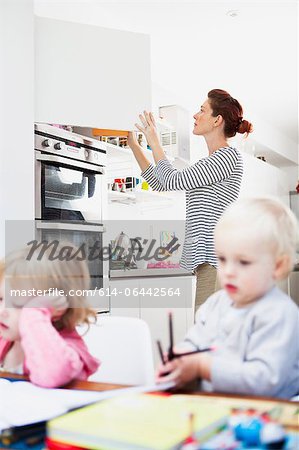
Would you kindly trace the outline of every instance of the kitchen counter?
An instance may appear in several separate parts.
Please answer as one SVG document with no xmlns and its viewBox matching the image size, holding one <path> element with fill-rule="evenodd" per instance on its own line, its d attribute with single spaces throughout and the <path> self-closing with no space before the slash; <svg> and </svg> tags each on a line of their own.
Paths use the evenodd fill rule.
<svg viewBox="0 0 299 450">
<path fill-rule="evenodd" d="M 114 279 L 115 278 L 133 278 L 146 277 L 181 276 L 190 276 L 194 274 L 184 269 L 178 268 L 169 269 L 157 268 L 151 268 L 149 269 L 114 269 L 109 271 L 109 277 Z M 299 264 L 296 264 L 292 272 L 299 272 Z"/>
<path fill-rule="evenodd" d="M 152 269 L 137 269 L 115 270 L 110 270 L 109 274 L 111 278 L 134 278 L 147 277 L 180 276 L 190 276 L 193 274 L 186 270 L 179 268 L 168 269 L 158 268 L 154 268 Z"/>
</svg>

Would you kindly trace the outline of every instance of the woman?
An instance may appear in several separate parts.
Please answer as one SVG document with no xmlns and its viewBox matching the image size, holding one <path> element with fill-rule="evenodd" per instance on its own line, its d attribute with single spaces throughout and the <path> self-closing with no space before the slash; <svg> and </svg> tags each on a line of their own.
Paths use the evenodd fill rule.
<svg viewBox="0 0 299 450">
<path fill-rule="evenodd" d="M 134 124 L 144 134 L 147 141 L 152 150 L 155 163 L 155 167 L 148 161 L 137 141 L 134 133 L 129 133 L 128 143 L 142 171 L 142 176 L 154 190 L 186 190 L 186 215 L 185 238 L 181 262 L 181 267 L 195 272 L 197 279 L 195 310 L 216 290 L 216 268 L 217 264 L 213 241 L 213 234 L 216 223 L 227 206 L 238 198 L 243 171 L 242 158 L 238 150 L 229 145 L 228 139 L 235 136 L 237 132 L 243 134 L 252 132 L 252 124 L 243 119 L 243 110 L 239 102 L 224 90 L 215 89 L 210 91 L 199 112 L 193 116 L 195 120 L 193 134 L 203 136 L 207 144 L 209 155 L 198 161 L 193 165 L 181 171 L 176 170 L 167 159 L 159 140 L 153 115 L 145 111 L 143 115 L 139 116 L 142 125 Z"/>
</svg>

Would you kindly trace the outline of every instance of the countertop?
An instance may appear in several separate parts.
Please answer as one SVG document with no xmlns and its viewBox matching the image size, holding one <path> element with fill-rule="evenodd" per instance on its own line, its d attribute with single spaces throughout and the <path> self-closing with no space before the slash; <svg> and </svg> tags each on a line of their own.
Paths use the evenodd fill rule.
<svg viewBox="0 0 299 450">
<path fill-rule="evenodd" d="M 168 269 L 158 268 L 151 269 L 137 269 L 115 270 L 110 270 L 109 275 L 110 273 L 110 278 L 132 278 L 147 277 L 180 276 L 190 276 L 193 274 L 186 270 L 179 268 Z"/>
<path fill-rule="evenodd" d="M 182 276 L 189 276 L 193 275 L 193 273 L 184 269 L 178 268 L 169 269 L 157 268 L 150 268 L 146 269 L 114 269 L 109 271 L 109 278 L 132 278 L 147 277 Z M 291 272 L 299 272 L 299 264 L 296 264 Z"/>
</svg>

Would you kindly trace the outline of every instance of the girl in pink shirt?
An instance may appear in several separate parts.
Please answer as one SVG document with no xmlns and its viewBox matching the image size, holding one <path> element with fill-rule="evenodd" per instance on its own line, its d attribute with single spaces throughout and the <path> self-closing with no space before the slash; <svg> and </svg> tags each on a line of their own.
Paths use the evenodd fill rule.
<svg viewBox="0 0 299 450">
<path fill-rule="evenodd" d="M 30 249 L 26 248 L 8 255 L 5 261 L 5 268 L 0 266 L 0 368 L 5 371 L 28 375 L 31 382 L 43 387 L 58 387 L 66 384 L 74 379 L 85 380 L 99 368 L 99 361 L 90 354 L 83 340 L 76 330 L 76 326 L 80 324 L 88 324 L 96 315 L 94 311 L 88 307 L 84 294 L 89 286 L 89 275 L 86 262 L 77 257 L 65 259 L 61 258 L 51 258 L 52 248 L 47 249 L 39 260 L 39 251 L 27 260 Z M 64 248 L 72 249 L 74 255 L 77 250 L 71 243 L 59 244 L 55 251 L 59 253 Z M 50 295 L 54 290 L 56 295 Z"/>
</svg>

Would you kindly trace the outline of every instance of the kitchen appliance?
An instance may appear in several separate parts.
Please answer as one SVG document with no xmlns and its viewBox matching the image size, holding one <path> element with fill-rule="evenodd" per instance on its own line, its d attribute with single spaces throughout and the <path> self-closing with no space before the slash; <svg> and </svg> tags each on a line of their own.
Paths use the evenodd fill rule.
<svg viewBox="0 0 299 450">
<path fill-rule="evenodd" d="M 130 238 L 122 231 L 115 239 L 112 243 L 112 258 L 110 268 L 111 270 L 128 269 L 136 269 L 139 265 L 143 267 L 147 265 L 143 263 L 137 264 L 139 262 L 140 256 L 143 250 L 139 238 Z"/>
<path fill-rule="evenodd" d="M 122 258 L 126 258 L 128 256 L 131 245 L 130 238 L 123 232 L 121 232 L 115 239 L 115 249 L 120 249 L 121 251 L 121 256 Z"/>
<path fill-rule="evenodd" d="M 103 207 L 106 199 L 104 178 L 106 158 L 106 151 L 105 144 L 90 138 L 84 137 L 53 126 L 42 124 L 35 125 L 36 195 L 35 202 L 36 219 L 91 222 L 100 224 L 103 220 Z"/>
<path fill-rule="evenodd" d="M 112 240 L 112 258 L 110 266 L 111 269 L 124 269 L 130 267 L 131 259 L 132 255 L 130 253 L 131 242 L 129 237 L 122 231 L 119 235 L 118 234 L 113 242 Z"/>
<path fill-rule="evenodd" d="M 84 245 L 87 250 L 91 248 L 102 248 L 106 246 L 104 228 L 105 211 L 107 207 L 107 185 L 105 177 L 106 148 L 104 143 L 50 125 L 37 123 L 35 127 L 35 211 L 36 237 L 39 241 L 43 240 L 52 241 L 56 239 L 71 242 L 78 247 Z M 91 289 L 96 292 L 103 287 L 108 293 L 108 283 L 109 261 L 103 261 L 103 258 L 87 258 L 91 279 Z M 102 311 L 109 311 L 109 296 L 100 297 L 95 295 L 93 301 L 96 308 Z"/>
</svg>

